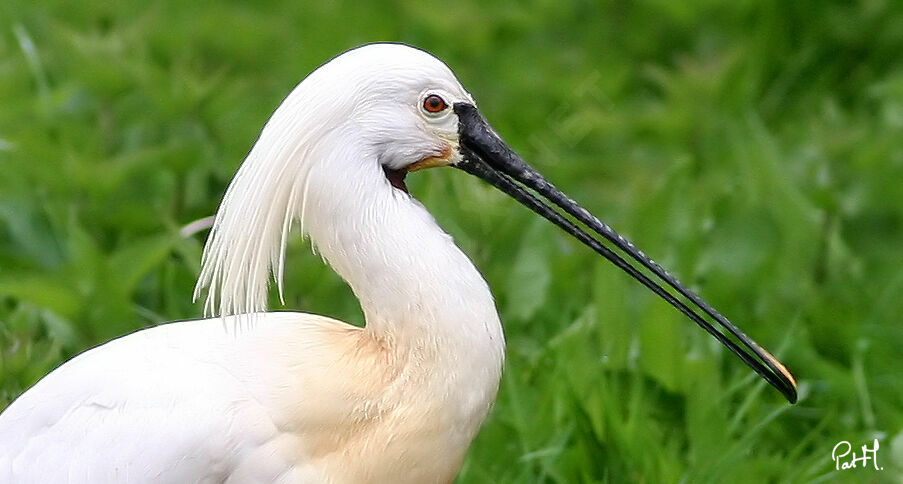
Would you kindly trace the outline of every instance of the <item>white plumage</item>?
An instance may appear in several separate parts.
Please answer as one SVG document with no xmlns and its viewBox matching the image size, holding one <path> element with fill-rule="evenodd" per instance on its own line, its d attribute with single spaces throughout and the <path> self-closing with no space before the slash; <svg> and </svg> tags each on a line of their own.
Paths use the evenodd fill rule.
<svg viewBox="0 0 903 484">
<path fill-rule="evenodd" d="M 209 285 L 208 311 L 242 316 L 172 323 L 134 333 L 84 353 L 52 372 L 0 414 L 0 482 L 173 482 L 451 482 L 496 395 L 504 357 L 504 339 L 492 296 L 483 278 L 419 202 L 390 183 L 383 169 L 400 169 L 425 160 L 451 165 L 458 157 L 456 115 L 449 109 L 437 115 L 423 111 L 422 96 L 439 92 L 449 103 L 473 101 L 444 63 L 419 50 L 401 45 L 375 44 L 349 51 L 314 71 L 278 107 L 226 193 L 206 247 L 198 289 Z M 292 222 L 297 219 L 321 255 L 351 286 L 366 316 L 365 330 L 323 317 L 291 312 L 263 313 L 271 270 L 282 292 L 283 253 Z"/>
</svg>

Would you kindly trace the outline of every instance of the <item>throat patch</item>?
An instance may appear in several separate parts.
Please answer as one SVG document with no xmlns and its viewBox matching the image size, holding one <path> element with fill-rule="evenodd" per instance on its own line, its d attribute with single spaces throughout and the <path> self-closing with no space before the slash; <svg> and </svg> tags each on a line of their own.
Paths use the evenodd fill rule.
<svg viewBox="0 0 903 484">
<path fill-rule="evenodd" d="M 384 172 L 387 179 L 393 187 L 402 191 L 406 193 L 409 193 L 404 181 L 407 174 L 407 169 L 394 170 L 386 166 L 382 166 Z"/>
</svg>

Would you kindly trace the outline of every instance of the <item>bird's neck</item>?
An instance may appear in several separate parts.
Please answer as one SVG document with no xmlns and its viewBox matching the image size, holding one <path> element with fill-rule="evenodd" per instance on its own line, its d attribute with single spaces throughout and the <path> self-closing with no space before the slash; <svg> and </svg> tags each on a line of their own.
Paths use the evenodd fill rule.
<svg viewBox="0 0 903 484">
<path fill-rule="evenodd" d="M 375 164 L 376 176 L 366 176 L 355 182 L 330 175 L 309 182 L 320 190 L 315 210 L 305 210 L 303 216 L 305 229 L 319 252 L 350 286 L 359 300 L 366 319 L 366 332 L 374 338 L 388 342 L 400 352 L 422 351 L 435 357 L 437 365 L 453 361 L 470 361 L 475 366 L 474 370 L 497 383 L 503 359 L 504 339 L 495 304 L 486 282 L 469 259 L 454 243 L 419 202 L 406 193 L 391 186 Z"/>
</svg>

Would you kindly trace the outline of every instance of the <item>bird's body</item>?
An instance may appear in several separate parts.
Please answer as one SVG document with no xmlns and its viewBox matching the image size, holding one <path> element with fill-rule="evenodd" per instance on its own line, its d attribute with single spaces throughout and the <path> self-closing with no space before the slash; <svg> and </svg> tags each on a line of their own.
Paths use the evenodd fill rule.
<svg viewBox="0 0 903 484">
<path fill-rule="evenodd" d="M 412 347 L 375 338 L 365 330 L 320 316 L 290 312 L 263 313 L 252 326 L 238 333 L 226 327 L 220 318 L 167 324 L 135 333 L 80 355 L 41 381 L 2 415 L 0 443 L 0 482 L 172 483 L 323 482 L 450 482 L 455 476 L 465 452 L 488 411 L 497 389 L 500 359 L 490 363 L 496 371 L 486 372 L 482 366 L 470 374 L 460 366 L 478 363 L 466 357 L 452 363 L 445 358 L 456 358 L 435 341 L 422 340 Z"/>
<path fill-rule="evenodd" d="M 0 414 L 0 482 L 171 483 L 201 482 L 404 483 L 451 482 L 496 396 L 504 360 L 505 338 L 490 289 L 475 266 L 404 186 L 405 173 L 435 166 L 453 166 L 482 178 L 561 227 L 643 283 L 719 339 L 792 400 L 796 398 L 792 376 L 776 360 L 619 235 L 551 185 L 507 147 L 479 113 L 471 97 L 444 63 L 423 51 L 397 44 L 373 44 L 344 53 L 310 74 L 277 108 L 226 192 L 205 248 L 198 288 L 208 288 L 207 312 L 230 316 L 168 324 L 134 333 L 86 352 L 52 372 Z M 351 287 L 365 316 L 364 329 L 319 316 L 290 312 L 266 313 L 268 278 L 273 275 L 281 296 L 285 245 L 295 221 L 319 253 Z M 638 262 L 734 334 L 753 354 L 728 341 L 692 309 L 528 191 L 529 187 Z"/>
</svg>

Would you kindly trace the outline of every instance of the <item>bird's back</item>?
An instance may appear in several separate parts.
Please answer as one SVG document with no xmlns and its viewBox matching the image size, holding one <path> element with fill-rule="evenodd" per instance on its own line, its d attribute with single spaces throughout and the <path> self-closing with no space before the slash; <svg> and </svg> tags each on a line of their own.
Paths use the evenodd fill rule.
<svg viewBox="0 0 903 484">
<path fill-rule="evenodd" d="M 298 460 L 305 452 L 288 416 L 278 414 L 287 404 L 278 401 L 274 384 L 297 393 L 293 385 L 303 385 L 305 376 L 291 382 L 286 369 L 320 355 L 331 334 L 338 338 L 361 330 L 327 318 L 297 313 L 266 313 L 239 330 L 234 322 L 215 319 L 179 322 L 155 327 L 110 342 L 79 356 L 52 372 L 0 414 L 0 482 L 291 482 L 320 480 L 315 465 L 306 466 Z M 260 381 L 260 375 L 268 375 L 285 381 Z"/>
</svg>

